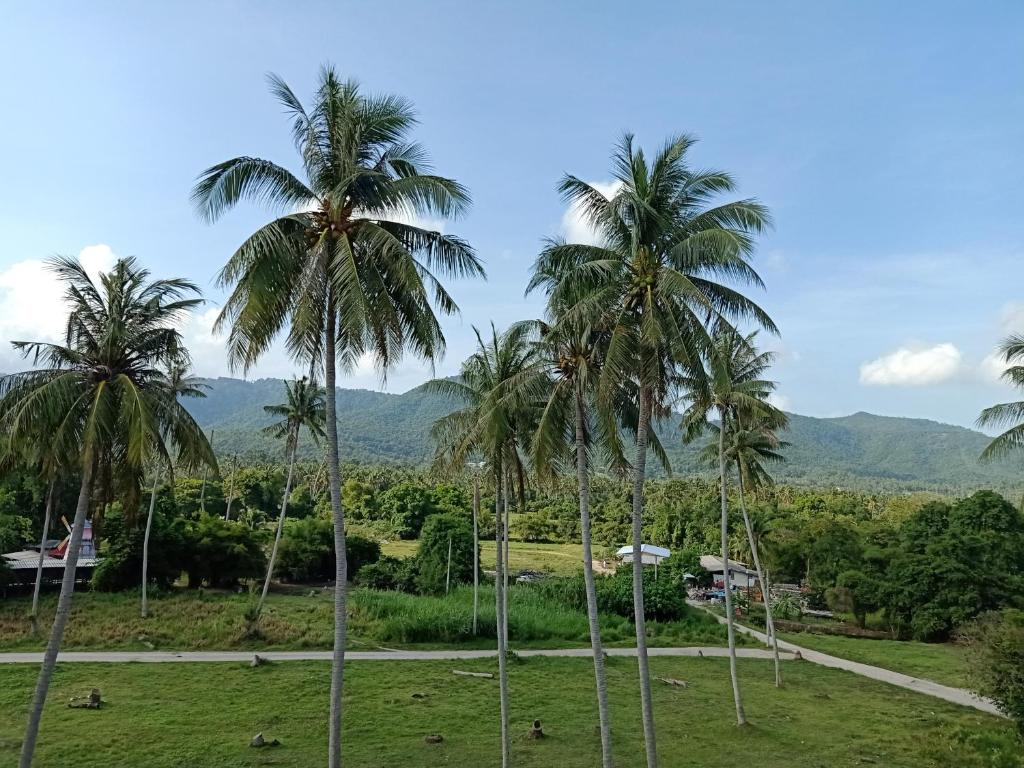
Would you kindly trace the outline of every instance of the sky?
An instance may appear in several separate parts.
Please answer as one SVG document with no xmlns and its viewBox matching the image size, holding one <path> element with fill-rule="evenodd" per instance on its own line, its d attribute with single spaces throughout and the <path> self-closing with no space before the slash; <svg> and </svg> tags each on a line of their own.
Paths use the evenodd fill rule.
<svg viewBox="0 0 1024 768">
<path fill-rule="evenodd" d="M 462 314 L 444 322 L 449 351 L 434 369 L 415 359 L 403 360 L 383 382 L 368 360 L 341 385 L 402 392 L 433 376 L 454 374 L 475 343 L 471 328 L 541 316 L 541 301 L 522 293 L 543 237 L 587 237 L 586 227 L 561 201 L 555 185 L 567 171 L 598 185 L 611 182 L 609 154 L 626 130 L 651 152 L 681 131 L 699 137 L 691 162 L 731 172 L 743 197 L 756 197 L 771 209 L 775 228 L 759 240 L 754 262 L 768 289 L 754 294 L 782 330 L 764 343 L 777 351 L 778 404 L 801 415 L 836 416 L 862 411 L 972 425 L 982 407 L 1011 397 L 992 350 L 1006 332 L 1024 331 L 1024 182 L 1024 4 L 1017 2 L 798 2 L 753 0 L 653 2 L 325 2 L 25 3 L 0 0 L 0 68 L 7 73 L 0 132 L 0 372 L 25 367 L 6 342 L 16 339 L 57 339 L 61 332 L 62 295 L 42 263 L 53 254 L 78 255 L 94 274 L 124 256 L 135 256 L 157 276 L 191 277 L 209 300 L 183 327 L 200 375 L 230 375 L 221 339 L 210 332 L 224 294 L 214 277 L 236 246 L 274 212 L 246 204 L 211 226 L 200 221 L 189 204 L 189 189 L 203 168 L 237 155 L 258 155 L 299 170 L 286 117 L 266 89 L 266 72 L 278 73 L 305 99 L 325 61 L 373 92 L 399 93 L 415 103 L 420 121 L 414 136 L 428 148 L 435 170 L 470 187 L 474 203 L 466 217 L 435 225 L 469 240 L 485 264 L 489 280 L 450 284 Z M 289 376 L 297 368 L 277 347 L 246 376 Z"/>
</svg>

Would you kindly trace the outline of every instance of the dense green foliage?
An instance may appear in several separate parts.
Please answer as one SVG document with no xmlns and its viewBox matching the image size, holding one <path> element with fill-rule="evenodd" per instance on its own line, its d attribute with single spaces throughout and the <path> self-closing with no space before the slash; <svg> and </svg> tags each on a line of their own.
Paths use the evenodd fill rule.
<svg viewBox="0 0 1024 768">
<path fill-rule="evenodd" d="M 117 507 L 108 513 L 105 526 L 106 544 L 103 558 L 93 573 L 92 588 L 101 591 L 116 591 L 137 588 L 140 581 L 144 530 L 139 526 L 129 524 L 121 510 Z M 152 524 L 149 546 L 148 579 L 159 587 L 167 588 L 180 577 L 185 563 L 193 559 L 189 553 L 189 546 L 196 541 L 186 534 L 187 526 L 183 520 L 173 518 L 174 506 L 166 492 L 158 496 Z M 218 575 L 212 575 L 213 581 L 218 581 Z"/>
<path fill-rule="evenodd" d="M 472 524 L 465 517 L 454 513 L 430 515 L 423 526 L 417 556 L 416 587 L 421 594 L 438 594 L 446 591 L 447 586 L 471 582 L 473 575 L 474 549 Z"/>
<path fill-rule="evenodd" d="M 292 521 L 287 524 L 280 545 L 277 573 L 287 581 L 299 582 L 322 581 L 333 579 L 335 571 L 335 559 L 332 521 L 322 518 L 309 518 L 304 520 Z M 363 537 L 349 534 L 346 539 L 346 549 L 349 579 L 353 579 L 362 567 L 376 562 L 380 557 L 380 547 L 378 543 Z"/>
<path fill-rule="evenodd" d="M 190 587 L 198 587 L 204 584 L 214 587 L 230 587 L 245 579 L 254 578 L 262 574 L 265 568 L 265 557 L 262 545 L 262 537 L 242 523 L 208 515 L 189 521 L 185 528 L 186 554 L 184 565 Z"/>
<path fill-rule="evenodd" d="M 995 700 L 1003 711 L 1016 722 L 1020 736 L 1024 739 L 1024 610 L 1007 610 L 1001 613 L 986 614 L 964 632 L 963 638 L 969 645 L 972 682 L 981 693 Z"/>
<path fill-rule="evenodd" d="M 779 482 L 812 487 L 835 486 L 865 490 L 933 490 L 963 494 L 984 486 L 1015 493 L 1022 487 L 1015 464 L 1005 461 L 982 463 L 977 459 L 989 441 L 986 435 L 964 428 L 921 419 L 896 418 L 859 413 L 839 418 L 815 418 L 790 414 L 790 426 L 780 437 L 791 444 L 783 451 L 788 461 L 772 470 Z M 453 400 L 420 387 L 400 395 L 349 389 L 337 389 L 339 432 L 343 455 L 352 461 L 425 465 L 431 456 L 430 425 L 457 407 Z M 222 456 L 237 454 L 260 460 L 280 455 L 279 447 L 259 431 L 270 422 L 261 407 L 279 399 L 281 380 L 265 379 L 249 382 L 220 378 L 206 382 L 212 386 L 207 398 L 186 403 L 202 426 L 215 429 L 215 447 Z M 707 467 L 698 460 L 699 447 L 683 447 L 676 422 L 662 424 L 659 432 L 676 474 L 708 473 Z M 300 455 L 308 459 L 320 455 L 310 440 L 300 443 Z"/>
</svg>

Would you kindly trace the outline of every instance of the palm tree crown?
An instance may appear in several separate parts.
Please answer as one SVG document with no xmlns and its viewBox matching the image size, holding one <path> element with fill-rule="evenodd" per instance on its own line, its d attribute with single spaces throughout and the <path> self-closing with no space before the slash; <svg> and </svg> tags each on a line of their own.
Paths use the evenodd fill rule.
<svg viewBox="0 0 1024 768">
<path fill-rule="evenodd" d="M 16 341 L 12 344 L 41 368 L 6 376 L 0 382 L 0 416 L 9 445 L 46 426 L 55 456 L 78 456 L 82 462 L 107 463 L 123 473 L 137 492 L 145 460 L 154 456 L 169 460 L 168 444 L 161 435 L 166 434 L 181 450 L 179 459 L 189 465 L 214 462 L 212 453 L 196 422 L 178 402 L 164 369 L 188 360 L 176 323 L 202 302 L 193 283 L 180 279 L 148 281 L 149 273 L 130 258 L 120 260 L 95 283 L 76 259 L 56 258 L 49 265 L 65 285 L 65 298 L 70 306 L 64 343 Z"/>
<path fill-rule="evenodd" d="M 1024 446 L 1024 401 L 1015 401 L 995 405 L 983 410 L 977 421 L 978 427 L 1008 427 L 1005 431 L 993 439 L 982 454 L 982 459 L 987 460 L 999 458 Z M 999 353 L 1008 366 L 1001 375 L 1002 379 L 1016 388 L 1024 388 L 1024 334 L 1012 334 L 1000 343 Z"/>
<path fill-rule="evenodd" d="M 437 276 L 483 276 L 483 270 L 467 242 L 408 222 L 418 216 L 457 216 L 469 205 L 469 193 L 455 181 L 428 173 L 424 148 L 406 138 L 416 121 L 410 103 L 395 96 L 365 96 L 355 81 L 342 81 L 331 67 L 323 68 L 312 109 L 307 110 L 284 81 L 271 75 L 270 89 L 291 116 L 293 140 L 301 159 L 305 180 L 270 160 L 239 156 L 206 169 L 192 192 L 199 215 L 212 222 L 244 198 L 285 209 L 285 213 L 256 231 L 237 250 L 220 273 L 220 283 L 233 289 L 217 322 L 230 326 L 229 356 L 233 364 L 248 367 L 258 359 L 285 324 L 289 323 L 288 347 L 297 358 L 315 362 L 322 358 L 324 330 L 328 315 L 338 326 L 339 360 L 349 367 L 365 354 L 371 354 L 383 373 L 398 361 L 406 348 L 429 360 L 444 352 L 444 339 L 430 302 L 445 315 L 458 310 Z"/>
<path fill-rule="evenodd" d="M 324 426 L 326 407 L 324 390 L 313 381 L 304 376 L 291 382 L 285 382 L 286 403 L 264 406 L 264 412 L 279 417 L 278 421 L 264 428 L 264 432 L 278 439 L 284 439 L 286 443 L 286 452 L 290 454 L 297 445 L 300 429 L 305 427 L 316 444 L 325 436 Z"/>
</svg>

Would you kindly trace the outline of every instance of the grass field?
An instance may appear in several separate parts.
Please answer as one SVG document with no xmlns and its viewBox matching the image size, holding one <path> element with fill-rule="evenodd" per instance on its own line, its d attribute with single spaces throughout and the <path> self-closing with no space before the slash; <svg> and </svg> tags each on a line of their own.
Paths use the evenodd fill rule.
<svg viewBox="0 0 1024 768">
<path fill-rule="evenodd" d="M 582 570 L 582 546 L 578 544 L 568 544 L 564 543 L 552 544 L 510 541 L 509 545 L 510 567 L 511 571 L 532 570 L 547 572 L 556 575 L 572 575 Z M 415 555 L 419 542 L 413 541 L 394 540 L 382 545 L 382 554 L 403 558 Z M 481 568 L 494 571 L 496 563 L 496 546 L 494 540 L 482 540 L 481 545 Z"/>
<path fill-rule="evenodd" d="M 802 646 L 843 658 L 880 667 L 958 687 L 968 687 L 966 649 L 949 643 L 926 643 L 879 639 L 872 639 L 805 633 L 779 633 L 780 638 Z"/>
<path fill-rule="evenodd" d="M 134 592 L 113 594 L 85 592 L 75 595 L 71 619 L 62 645 L 66 649 L 157 649 L 170 650 L 258 648 L 292 649 L 331 648 L 333 643 L 333 599 L 331 591 L 305 590 L 287 594 L 271 594 L 261 622 L 261 636 L 252 637 L 244 616 L 250 597 L 231 593 L 184 591 L 168 593 L 151 599 L 149 619 L 138 615 L 138 595 Z M 480 639 L 472 635 L 472 588 L 463 586 L 446 597 L 420 597 L 394 592 L 353 589 L 350 594 L 350 646 L 354 649 L 389 647 L 494 647 L 494 640 L 487 639 L 488 629 L 493 636 L 495 621 L 493 589 L 482 587 L 480 598 Z M 510 590 L 510 637 L 513 647 L 565 647 L 589 645 L 589 634 L 585 614 L 543 599 L 529 586 L 517 586 Z M 695 610 L 682 620 L 668 623 L 648 622 L 652 645 L 724 645 L 725 629 Z M 42 649 L 46 638 L 31 638 L 27 617 L 29 598 L 0 600 L 0 651 Z M 632 645 L 635 627 L 623 617 L 607 615 L 602 618 L 602 634 L 609 645 Z M 51 624 L 57 596 L 48 593 L 41 604 L 42 627 Z"/>
<path fill-rule="evenodd" d="M 734 727 L 727 664 L 723 659 L 653 659 L 652 674 L 688 680 L 687 689 L 655 683 L 654 694 L 661 763 L 666 768 L 728 768 L 748 764 L 764 768 L 843 768 L 847 766 L 1017 768 L 1010 726 L 996 718 L 851 675 L 799 662 L 786 662 L 787 688 L 773 688 L 770 662 L 740 660 L 740 670 L 751 727 Z M 232 664 L 68 664 L 58 667 L 43 721 L 36 766 L 91 768 L 246 768 L 251 767 L 304 768 L 325 763 L 329 664 L 295 662 L 254 668 Z M 498 752 L 497 680 L 452 676 L 451 668 L 492 672 L 494 660 L 468 662 L 352 662 L 346 669 L 345 754 L 349 768 L 495 765 Z M 522 767 L 590 768 L 600 763 L 591 667 L 585 659 L 534 659 L 514 661 L 510 674 L 514 763 Z M 616 763 L 623 768 L 643 765 L 635 660 L 611 658 L 608 670 Z M 29 696 L 37 671 L 33 665 L 0 667 L 0 766 L 15 763 Z M 99 686 L 107 705 L 98 711 L 68 709 L 67 698 L 87 693 Z M 281 740 L 281 747 L 259 750 L 247 747 L 256 732 Z M 533 718 L 540 718 L 548 738 L 538 742 L 524 738 Z M 436 732 L 444 737 L 441 744 L 426 744 L 423 737 Z"/>
</svg>

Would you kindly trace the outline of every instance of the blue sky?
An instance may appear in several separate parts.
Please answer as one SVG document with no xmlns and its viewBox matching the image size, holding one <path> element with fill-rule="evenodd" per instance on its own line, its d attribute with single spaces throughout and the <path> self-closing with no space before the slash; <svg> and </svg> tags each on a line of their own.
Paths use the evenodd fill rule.
<svg viewBox="0 0 1024 768">
<path fill-rule="evenodd" d="M 11 338 L 42 338 L 59 332 L 60 301 L 38 263 L 52 253 L 77 254 L 98 269 L 118 255 L 136 255 L 158 275 L 186 275 L 203 285 L 212 304 L 186 327 L 200 374 L 226 374 L 221 343 L 208 332 L 220 298 L 211 280 L 233 249 L 268 214 L 246 206 L 212 227 L 197 221 L 187 200 L 190 186 L 201 169 L 231 156 L 253 153 L 296 167 L 285 118 L 266 90 L 265 72 L 278 72 L 303 97 L 310 93 L 320 64 L 329 61 L 373 91 L 399 92 L 416 103 L 422 121 L 416 136 L 428 147 L 437 170 L 460 180 L 474 193 L 472 213 L 444 227 L 469 239 L 487 264 L 489 282 L 453 285 L 463 316 L 446 324 L 450 351 L 437 372 L 452 373 L 472 347 L 471 325 L 506 324 L 541 311 L 521 294 L 541 238 L 578 227 L 556 194 L 555 183 L 566 170 L 592 182 L 607 182 L 610 148 L 625 129 L 652 149 L 676 131 L 698 135 L 694 163 L 726 170 L 773 211 L 776 229 L 761 241 L 755 262 L 769 286 L 760 299 L 782 328 L 777 369 L 781 403 L 795 412 L 828 417 L 863 410 L 971 425 L 980 408 L 1010 394 L 993 380 L 992 347 L 1007 330 L 1024 330 L 1021 259 L 1024 254 L 1024 5 L 1018 2 L 731 2 L 719 3 L 373 2 L 0 3 L 0 67 L 8 73 L 0 132 L 0 371 L 18 366 L 6 343 Z M 389 376 L 388 389 L 403 392 L 431 375 L 423 365 L 409 359 Z M 276 350 L 251 375 L 288 375 L 292 365 Z M 346 383 L 379 389 L 378 377 L 367 368 Z"/>
</svg>

